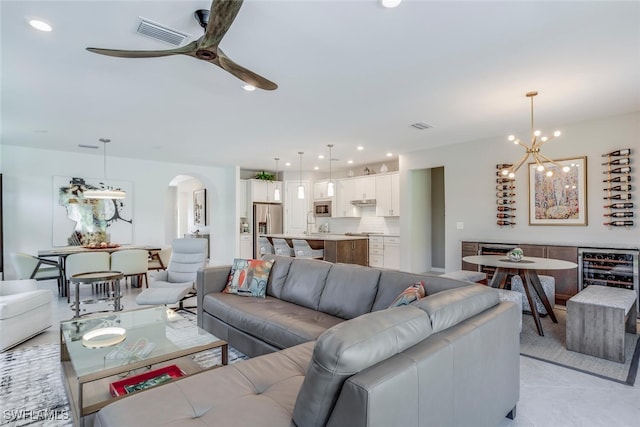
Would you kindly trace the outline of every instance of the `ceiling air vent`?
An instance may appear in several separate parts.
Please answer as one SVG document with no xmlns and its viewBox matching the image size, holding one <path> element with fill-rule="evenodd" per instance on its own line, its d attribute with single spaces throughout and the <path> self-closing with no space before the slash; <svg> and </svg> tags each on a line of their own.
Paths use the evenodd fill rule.
<svg viewBox="0 0 640 427">
<path fill-rule="evenodd" d="M 180 46 L 186 39 L 190 37 L 190 34 L 185 33 L 178 31 L 141 17 L 141 21 L 137 29 L 138 33 L 170 44 L 176 46 Z"/>
<path fill-rule="evenodd" d="M 423 122 L 418 122 L 416 123 L 411 124 L 411 126 L 419 130 L 423 130 L 431 128 L 434 126 Z"/>
</svg>

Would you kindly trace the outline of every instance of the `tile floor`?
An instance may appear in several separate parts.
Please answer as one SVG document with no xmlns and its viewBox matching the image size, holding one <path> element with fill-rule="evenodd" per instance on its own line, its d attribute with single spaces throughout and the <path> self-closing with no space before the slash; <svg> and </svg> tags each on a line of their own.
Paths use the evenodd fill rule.
<svg viewBox="0 0 640 427">
<path fill-rule="evenodd" d="M 635 427 L 640 426 L 640 378 L 637 377 L 635 386 L 631 387 L 525 357 L 520 357 L 521 387 L 516 419 L 512 421 L 505 418 L 499 427 Z M 45 332 L 20 345 L 17 348 L 41 344 L 59 343 L 59 334 L 57 328 L 53 326 Z M 57 325 L 60 321 L 71 318 L 72 312 L 64 298 L 56 298 L 54 302 L 52 324 Z M 137 306 L 134 299 L 141 289 L 124 286 L 123 291 L 123 302 L 125 309 L 131 309 Z M 57 296 L 57 289 L 54 281 L 39 282 L 39 287 L 51 289 Z M 81 296 L 86 292 L 88 297 L 91 291 L 87 288 L 81 291 Z M 531 321 L 530 316 L 525 316 L 524 321 Z"/>
</svg>

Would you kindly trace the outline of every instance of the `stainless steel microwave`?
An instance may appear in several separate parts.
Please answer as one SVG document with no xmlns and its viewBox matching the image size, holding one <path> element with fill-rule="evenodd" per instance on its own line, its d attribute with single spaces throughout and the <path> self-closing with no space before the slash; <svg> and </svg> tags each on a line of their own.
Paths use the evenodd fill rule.
<svg viewBox="0 0 640 427">
<path fill-rule="evenodd" d="M 332 202 L 330 201 L 318 201 L 314 202 L 314 216 L 317 217 L 331 217 L 332 215 Z"/>
</svg>

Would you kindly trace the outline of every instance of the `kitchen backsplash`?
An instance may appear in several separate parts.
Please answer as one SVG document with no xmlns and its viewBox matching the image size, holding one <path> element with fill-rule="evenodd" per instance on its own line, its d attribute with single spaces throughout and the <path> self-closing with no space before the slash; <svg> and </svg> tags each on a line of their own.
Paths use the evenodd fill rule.
<svg viewBox="0 0 640 427">
<path fill-rule="evenodd" d="M 318 226 L 328 221 L 330 233 L 341 234 L 351 232 L 369 232 L 393 235 L 400 235 L 399 217 L 381 217 L 375 216 L 375 208 L 362 208 L 362 217 L 358 218 L 315 218 Z M 369 215 L 367 210 L 371 210 L 373 214 Z"/>
</svg>

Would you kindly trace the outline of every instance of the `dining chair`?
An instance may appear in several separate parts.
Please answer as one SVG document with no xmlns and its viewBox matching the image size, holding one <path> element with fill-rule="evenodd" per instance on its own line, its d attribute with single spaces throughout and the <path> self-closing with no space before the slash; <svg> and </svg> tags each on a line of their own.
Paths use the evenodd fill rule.
<svg viewBox="0 0 640 427">
<path fill-rule="evenodd" d="M 168 246 L 160 250 L 152 252 L 148 260 L 148 270 L 165 270 L 169 263 L 172 252 L 172 246 Z"/>
<path fill-rule="evenodd" d="M 17 275 L 16 279 L 34 279 L 38 281 L 56 279 L 57 281 L 59 295 L 63 294 L 64 279 L 62 272 L 61 265 L 55 261 L 37 257 L 24 253 L 11 253 L 11 259 Z"/>
<path fill-rule="evenodd" d="M 293 246 L 295 257 L 304 258 L 322 259 L 324 256 L 324 249 L 312 249 L 307 241 L 302 239 L 292 239 Z"/>
<path fill-rule="evenodd" d="M 256 254 L 256 258 L 265 254 L 273 254 L 275 253 L 273 245 L 269 242 L 268 238 L 263 236 L 259 236 L 261 237 L 258 237 L 258 250 L 259 254 Z"/>
<path fill-rule="evenodd" d="M 139 249 L 127 249 L 129 250 L 114 251 L 110 257 L 110 270 L 122 272 L 126 280 L 129 278 L 136 278 L 138 287 L 142 287 L 143 278 L 148 289 L 148 262 L 149 254 L 147 250 Z"/>
<path fill-rule="evenodd" d="M 70 280 L 74 274 L 91 272 L 110 271 L 110 255 L 108 252 L 100 251 L 87 252 L 75 253 L 68 256 L 66 260 L 65 269 L 67 284 L 67 289 Z M 70 302 L 70 288 L 67 291 L 67 302 Z"/>
<path fill-rule="evenodd" d="M 285 256 L 294 256 L 294 252 L 293 250 L 288 244 L 285 239 L 277 238 L 273 238 L 272 241 L 273 241 L 273 245 L 275 252 L 275 254 Z"/>
<path fill-rule="evenodd" d="M 195 285 L 198 270 L 206 265 L 207 239 L 183 238 L 173 239 L 172 252 L 166 271 L 151 272 L 149 288 L 142 291 L 136 298 L 136 303 L 140 305 L 161 305 L 178 304 L 177 310 L 189 311 L 184 305 L 185 299 L 195 296 L 196 292 Z"/>
</svg>

